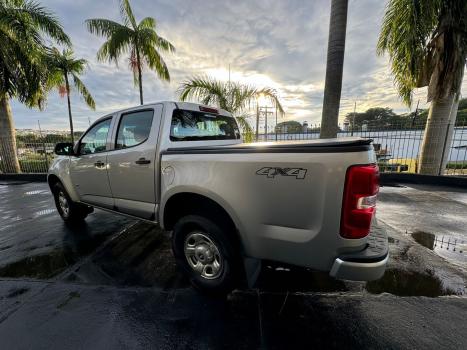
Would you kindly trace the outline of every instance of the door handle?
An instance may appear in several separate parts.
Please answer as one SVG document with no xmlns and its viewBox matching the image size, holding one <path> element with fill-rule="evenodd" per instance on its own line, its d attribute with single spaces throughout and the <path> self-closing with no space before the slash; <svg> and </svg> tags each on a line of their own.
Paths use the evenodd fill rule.
<svg viewBox="0 0 467 350">
<path fill-rule="evenodd" d="M 139 165 L 150 164 L 151 162 L 151 161 L 144 158 L 140 158 L 136 161 L 134 162 Z"/>
<path fill-rule="evenodd" d="M 104 167 L 105 165 L 105 163 L 99 160 L 100 161 L 98 161 L 94 163 L 95 167 L 100 168 Z"/>
</svg>

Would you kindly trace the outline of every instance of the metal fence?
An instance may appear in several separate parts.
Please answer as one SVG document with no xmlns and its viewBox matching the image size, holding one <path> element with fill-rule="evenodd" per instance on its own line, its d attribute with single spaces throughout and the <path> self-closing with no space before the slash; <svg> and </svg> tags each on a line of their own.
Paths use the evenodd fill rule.
<svg viewBox="0 0 467 350">
<path fill-rule="evenodd" d="M 14 142 L 8 137 L 0 137 L 0 173 L 14 173 L 18 172 L 18 165 L 20 173 L 46 173 L 52 160 L 55 156 L 54 151 L 55 145 L 60 142 L 71 142 L 71 135 L 53 133 L 25 132 L 20 130 L 17 134 Z M 17 164 L 14 156 L 15 152 L 18 162 Z"/>
<path fill-rule="evenodd" d="M 416 173 L 419 168 L 419 162 L 425 130 L 425 122 L 398 123 L 382 122 L 368 122 L 362 125 L 341 125 L 337 138 L 348 137 L 372 138 L 381 172 L 401 172 Z M 467 125 L 457 123 L 455 127 L 447 123 L 439 123 L 432 126 L 431 137 L 443 144 L 438 147 L 430 148 L 425 156 L 425 164 L 431 165 L 436 168 L 436 173 L 442 175 L 467 175 Z M 283 129 L 272 130 L 266 134 L 258 134 L 258 141 L 308 140 L 320 138 L 320 124 L 308 126 L 297 132 L 287 132 Z M 436 152 L 442 152 L 437 156 L 444 159 L 443 166 L 439 169 L 439 162 L 435 160 Z M 252 139 L 257 139 L 255 134 Z"/>
<path fill-rule="evenodd" d="M 338 137 L 359 137 L 372 138 L 381 172 L 406 172 L 413 173 L 417 172 L 424 134 L 424 122 L 399 124 L 384 122 L 373 122 L 354 126 L 344 125 L 339 128 Z M 16 166 L 12 154 L 16 153 L 19 164 L 20 171 L 24 173 L 45 173 L 54 157 L 54 147 L 57 142 L 71 142 L 71 137 L 66 134 L 59 134 L 48 131 L 37 132 L 33 131 L 29 132 L 18 130 L 16 138 L 16 148 L 9 138 L 0 138 L 0 173 L 7 173 L 16 172 Z M 437 173 L 445 175 L 467 175 L 467 125 L 457 125 L 451 128 L 449 124 L 441 124 L 433 128 L 434 132 L 430 135 L 443 143 L 441 147 L 436 147 L 437 151 L 442 150 L 442 156 L 445 160 L 442 167 Z M 258 135 L 258 141 L 307 140 L 319 138 L 320 125 L 312 125 L 297 131 L 291 132 L 278 129 Z M 452 131 L 452 142 L 447 142 L 451 137 L 447 132 Z M 436 154 L 435 150 L 429 150 L 429 154 Z M 433 166 L 439 166 L 437 161 Z"/>
</svg>

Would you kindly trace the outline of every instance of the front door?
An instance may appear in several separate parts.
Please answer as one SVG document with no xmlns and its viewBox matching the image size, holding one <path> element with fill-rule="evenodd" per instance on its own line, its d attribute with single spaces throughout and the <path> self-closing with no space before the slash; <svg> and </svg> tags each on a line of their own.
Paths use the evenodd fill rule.
<svg viewBox="0 0 467 350">
<path fill-rule="evenodd" d="M 156 205 L 156 185 L 158 168 L 156 160 L 157 145 L 162 109 L 162 105 L 156 105 L 150 108 L 146 107 L 120 114 L 117 131 L 115 132 L 113 149 L 107 156 L 109 180 L 114 199 L 115 207 L 118 211 L 151 220 L 154 220 Z"/>
<path fill-rule="evenodd" d="M 113 200 L 107 173 L 107 141 L 112 119 L 110 117 L 97 123 L 87 131 L 79 143 L 78 150 L 78 155 L 75 157 L 71 157 L 70 174 L 74 185 L 80 197 L 81 201 L 106 208 L 113 209 Z"/>
</svg>

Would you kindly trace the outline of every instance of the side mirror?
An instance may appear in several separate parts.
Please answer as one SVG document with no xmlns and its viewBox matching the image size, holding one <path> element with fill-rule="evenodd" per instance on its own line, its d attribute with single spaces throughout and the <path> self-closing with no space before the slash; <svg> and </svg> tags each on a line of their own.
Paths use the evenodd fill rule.
<svg viewBox="0 0 467 350">
<path fill-rule="evenodd" d="M 57 143 L 55 146 L 54 153 L 57 155 L 65 155 L 69 156 L 74 155 L 73 144 L 74 143 Z"/>
</svg>

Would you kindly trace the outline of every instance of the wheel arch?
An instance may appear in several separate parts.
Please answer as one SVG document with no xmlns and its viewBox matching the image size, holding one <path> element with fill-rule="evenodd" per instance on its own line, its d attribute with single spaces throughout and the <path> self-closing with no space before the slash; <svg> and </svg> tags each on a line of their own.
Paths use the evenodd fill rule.
<svg viewBox="0 0 467 350">
<path fill-rule="evenodd" d="M 49 186 L 51 191 L 53 191 L 53 186 L 58 183 L 61 183 L 65 188 L 68 194 L 72 200 L 77 202 L 79 201 L 79 197 L 75 191 L 74 190 L 73 186 L 69 182 L 65 181 L 55 174 L 53 173 L 49 173 L 47 177 L 47 182 Z"/>
<path fill-rule="evenodd" d="M 244 247 L 244 242 L 242 238 L 242 230 L 240 222 L 236 217 L 233 211 L 223 200 L 212 194 L 191 189 L 178 191 L 167 195 L 166 199 L 161 207 L 160 216 L 160 225 L 166 230 L 172 230 L 177 220 L 186 215 L 193 214 L 200 214 L 207 213 L 217 215 L 226 220 L 232 226 L 235 237 L 233 237 L 243 251 Z"/>
</svg>

